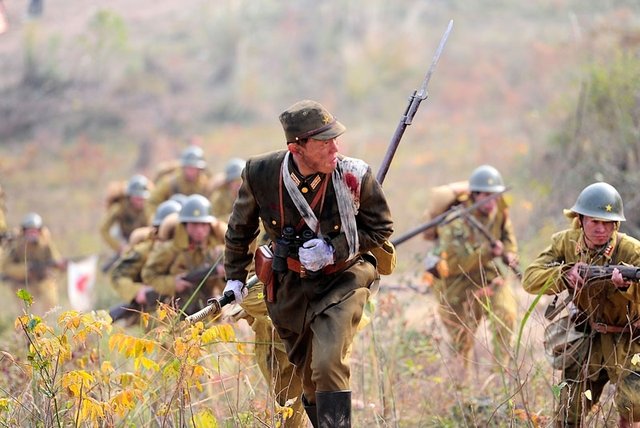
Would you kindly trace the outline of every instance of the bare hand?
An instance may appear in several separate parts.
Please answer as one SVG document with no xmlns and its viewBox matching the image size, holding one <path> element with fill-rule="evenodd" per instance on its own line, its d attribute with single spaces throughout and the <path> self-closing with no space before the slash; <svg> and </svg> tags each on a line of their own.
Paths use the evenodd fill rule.
<svg viewBox="0 0 640 428">
<path fill-rule="evenodd" d="M 510 267 L 518 267 L 519 261 L 518 255 L 512 252 L 508 252 L 503 254 L 503 261 Z"/>
<path fill-rule="evenodd" d="M 584 268 L 588 265 L 582 262 L 578 262 L 567 272 L 565 276 L 567 281 L 569 284 L 570 288 L 581 288 L 584 284 L 585 281 L 580 272 L 581 268 L 584 272 Z"/>
<path fill-rule="evenodd" d="M 614 268 L 612 273 L 611 280 L 614 284 L 617 287 L 622 288 L 627 286 L 627 284 L 622 275 L 620 271 L 616 268 Z"/>
<path fill-rule="evenodd" d="M 177 275 L 175 278 L 175 285 L 176 291 L 177 293 L 181 293 L 187 290 L 192 287 L 191 283 L 183 279 L 182 273 L 181 275 Z"/>
<path fill-rule="evenodd" d="M 146 297 L 147 291 L 151 289 L 151 287 L 147 286 L 143 286 L 138 289 L 138 291 L 135 297 L 135 302 L 141 305 L 147 304 L 148 302 Z"/>
<path fill-rule="evenodd" d="M 496 240 L 491 244 L 491 248 L 492 256 L 495 257 L 500 257 L 503 255 L 504 249 L 504 245 L 500 240 Z"/>
</svg>

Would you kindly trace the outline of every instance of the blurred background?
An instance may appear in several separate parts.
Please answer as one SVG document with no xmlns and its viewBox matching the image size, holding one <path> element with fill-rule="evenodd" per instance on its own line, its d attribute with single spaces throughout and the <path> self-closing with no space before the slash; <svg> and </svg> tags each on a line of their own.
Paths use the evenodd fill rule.
<svg viewBox="0 0 640 428">
<path fill-rule="evenodd" d="M 455 24 L 429 87 L 429 95 L 406 132 L 384 183 L 399 234 L 421 223 L 428 187 L 465 179 L 476 166 L 487 163 L 499 168 L 509 186 L 513 220 L 521 243 L 524 265 L 547 244 L 551 232 L 567 224 L 561 209 L 571 206 L 582 187 L 601 179 L 617 186 L 626 204 L 627 232 L 639 233 L 640 179 L 640 3 L 635 0 L 541 0 L 534 2 L 441 0 L 409 0 L 400 2 L 348 0 L 321 1 L 183 0 L 42 1 L 4 0 L 7 25 L 0 37 L 0 185 L 5 189 L 9 223 L 15 226 L 27 211 L 40 212 L 65 256 L 78 256 L 107 251 L 98 234 L 107 184 L 141 172 L 152 178 L 159 163 L 175 158 L 189 142 L 200 141 L 212 172 L 222 171 L 227 160 L 282 148 L 285 141 L 277 116 L 299 98 L 318 99 L 349 128 L 342 138 L 343 153 L 362 158 L 377 170 L 411 93 L 419 88 L 450 18 Z M 421 271 L 419 258 L 426 244 L 418 237 L 401 246 L 399 273 Z"/>
</svg>

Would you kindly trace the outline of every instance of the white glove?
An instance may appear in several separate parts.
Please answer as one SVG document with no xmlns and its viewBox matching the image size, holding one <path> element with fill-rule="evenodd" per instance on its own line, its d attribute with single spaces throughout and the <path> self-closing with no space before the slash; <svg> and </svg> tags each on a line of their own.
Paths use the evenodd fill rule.
<svg viewBox="0 0 640 428">
<path fill-rule="evenodd" d="M 299 260 L 306 270 L 314 272 L 320 270 L 326 266 L 334 263 L 334 248 L 322 239 L 314 238 L 316 239 L 311 239 L 304 243 L 302 247 L 299 248 Z"/>
<path fill-rule="evenodd" d="M 235 299 L 235 303 L 240 304 L 248 294 L 248 289 L 246 285 L 242 281 L 236 280 L 227 280 L 226 286 L 223 291 L 223 294 L 228 291 L 231 290 L 234 294 Z"/>
</svg>

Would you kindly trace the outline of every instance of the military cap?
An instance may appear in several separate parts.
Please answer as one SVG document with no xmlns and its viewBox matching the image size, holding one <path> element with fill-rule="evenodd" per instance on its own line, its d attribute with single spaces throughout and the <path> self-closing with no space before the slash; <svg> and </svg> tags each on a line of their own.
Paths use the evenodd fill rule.
<svg viewBox="0 0 640 428">
<path fill-rule="evenodd" d="M 329 113 L 328 110 L 319 103 L 311 100 L 302 100 L 294 104 L 282 113 L 279 118 L 284 130 L 287 143 L 295 143 L 301 140 L 312 138 L 318 140 L 327 140 L 335 138 L 345 132 L 346 128 L 343 124 L 337 121 L 334 116 Z"/>
</svg>

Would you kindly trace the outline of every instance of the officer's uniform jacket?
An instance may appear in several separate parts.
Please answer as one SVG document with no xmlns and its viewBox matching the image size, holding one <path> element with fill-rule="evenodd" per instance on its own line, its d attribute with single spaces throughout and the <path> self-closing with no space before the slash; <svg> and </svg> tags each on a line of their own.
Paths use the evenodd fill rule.
<svg viewBox="0 0 640 428">
<path fill-rule="evenodd" d="M 625 234 L 614 231 L 609 243 L 601 249 L 589 250 L 584 242 L 584 236 L 581 228 L 573 228 L 553 234 L 551 245 L 544 250 L 525 271 L 522 285 L 526 291 L 533 294 L 556 294 L 568 289 L 572 292 L 563 274 L 572 268 L 573 263 L 582 262 L 592 265 L 625 264 L 640 266 L 640 241 Z M 587 314 L 594 322 L 617 326 L 622 326 L 640 319 L 640 292 L 638 282 L 634 282 L 626 289 L 616 288 L 610 280 L 589 280 L 577 291 L 574 301 L 578 309 Z"/>
<path fill-rule="evenodd" d="M 275 274 L 275 301 L 267 303 L 271 317 L 283 338 L 286 330 L 300 334 L 313 317 L 328 307 L 339 302 L 355 288 L 369 286 L 378 276 L 370 259 L 364 260 L 361 255 L 382 244 L 392 233 L 392 219 L 383 191 L 373 175 L 369 167 L 361 179 L 359 197 L 360 205 L 356 217 L 359 245 L 358 254 L 346 270 L 327 275 L 323 273 L 315 278 L 301 278 L 299 273 L 290 270 L 282 274 Z M 248 161 L 243 172 L 243 181 L 230 218 L 225 240 L 225 271 L 228 279 L 245 281 L 253 255 L 249 247 L 259 233 L 260 220 L 267 235 L 272 242 L 281 237 L 283 226 L 297 226 L 302 224 L 301 217 L 279 176 L 286 149 L 254 157 Z M 335 264 L 344 263 L 350 254 L 343 228 L 333 186 L 328 184 L 321 213 L 318 206 L 314 209 L 323 235 L 335 250 Z M 310 205 L 315 195 L 322 188 L 322 181 L 331 176 L 316 174 L 306 178 L 298 174 L 293 161 L 290 157 L 289 169 L 296 176 L 292 178 Z M 290 358 L 294 364 L 301 361 L 289 349 Z M 280 194 L 283 202 L 284 224 L 281 215 Z M 288 255 L 294 259 L 298 258 L 297 253 Z"/>
<path fill-rule="evenodd" d="M 176 225 L 174 240 L 158 243 L 152 250 L 142 270 L 142 279 L 144 283 L 154 288 L 160 295 L 169 296 L 176 296 L 175 275 L 184 274 L 205 265 L 212 265 L 219 262 L 222 254 L 222 245 L 224 238 L 224 227 L 222 223 L 217 222 L 212 226 L 213 232 L 204 246 L 195 246 L 190 243 L 186 230 L 183 224 Z M 219 283 L 220 279 L 215 277 L 215 271 L 206 284 L 207 289 Z"/>
<path fill-rule="evenodd" d="M 100 227 L 100 233 L 104 240 L 113 250 L 118 251 L 120 250 L 121 241 L 112 236 L 110 232 L 113 225 L 118 224 L 122 237 L 123 242 L 127 242 L 131 234 L 135 229 L 149 225 L 149 217 L 145 209 L 140 210 L 134 209 L 128 197 L 124 197 L 122 201 L 114 203 L 109 209 Z"/>
<path fill-rule="evenodd" d="M 154 213 L 159 204 L 167 200 L 173 195 L 177 193 L 183 194 L 187 196 L 194 194 L 207 195 L 211 192 L 210 185 L 210 178 L 206 171 L 201 170 L 196 181 L 192 182 L 185 179 L 183 169 L 180 168 L 168 175 L 163 177 L 151 191 L 150 197 L 147 199 L 148 209 L 148 213 Z"/>
</svg>

